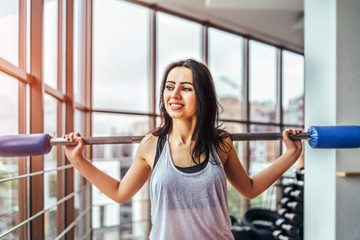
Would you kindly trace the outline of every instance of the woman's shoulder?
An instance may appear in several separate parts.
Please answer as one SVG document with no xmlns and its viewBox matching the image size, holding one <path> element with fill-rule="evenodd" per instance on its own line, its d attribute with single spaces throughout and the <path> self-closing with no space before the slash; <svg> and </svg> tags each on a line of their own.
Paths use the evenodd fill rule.
<svg viewBox="0 0 360 240">
<path fill-rule="evenodd" d="M 146 160 L 148 162 L 149 166 L 152 166 L 153 165 L 153 161 L 155 157 L 156 151 L 157 142 L 159 137 L 154 135 L 151 132 L 150 134 L 146 134 L 140 143 L 139 147 L 137 151 L 137 152 L 141 158 Z"/>
<path fill-rule="evenodd" d="M 144 148 L 156 146 L 159 136 L 156 136 L 151 133 L 147 134 L 146 134 L 142 140 L 141 139 L 140 146 Z"/>
</svg>

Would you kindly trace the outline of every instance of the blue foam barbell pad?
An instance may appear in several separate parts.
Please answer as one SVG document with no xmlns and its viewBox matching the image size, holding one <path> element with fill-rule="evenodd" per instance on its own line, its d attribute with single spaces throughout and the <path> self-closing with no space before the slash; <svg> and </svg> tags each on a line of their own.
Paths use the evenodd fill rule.
<svg viewBox="0 0 360 240">
<path fill-rule="evenodd" d="M 309 145 L 314 148 L 360 148 L 360 126 L 354 126 L 348 125 L 350 126 L 312 126 L 307 130 L 310 136 Z"/>
<path fill-rule="evenodd" d="M 51 136 L 47 134 L 22 134 L 14 136 L 15 135 L 9 136 L 0 136 L 0 157 L 13 157 L 28 156 L 32 156 L 41 155 L 49 153 L 52 147 L 50 143 Z"/>
</svg>

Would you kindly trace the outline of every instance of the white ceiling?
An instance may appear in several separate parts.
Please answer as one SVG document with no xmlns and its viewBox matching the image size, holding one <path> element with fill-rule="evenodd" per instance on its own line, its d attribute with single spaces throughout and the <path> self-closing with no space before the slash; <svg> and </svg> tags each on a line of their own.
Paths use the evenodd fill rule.
<svg viewBox="0 0 360 240">
<path fill-rule="evenodd" d="M 207 21 L 231 30 L 260 39 L 273 44 L 282 46 L 299 52 L 303 52 L 304 43 L 303 12 L 303 0 L 138 0 L 148 4 L 155 4 L 160 7 L 192 17 L 202 21 Z"/>
</svg>

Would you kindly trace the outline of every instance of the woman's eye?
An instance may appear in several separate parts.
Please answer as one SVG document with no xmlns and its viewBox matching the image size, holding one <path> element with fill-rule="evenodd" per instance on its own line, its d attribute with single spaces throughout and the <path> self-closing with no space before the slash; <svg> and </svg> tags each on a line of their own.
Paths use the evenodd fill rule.
<svg viewBox="0 0 360 240">
<path fill-rule="evenodd" d="M 192 89 L 190 88 L 183 88 L 184 91 L 192 91 Z"/>
<path fill-rule="evenodd" d="M 166 87 L 167 90 L 172 90 L 173 88 L 173 87 L 169 85 L 167 86 Z"/>
</svg>

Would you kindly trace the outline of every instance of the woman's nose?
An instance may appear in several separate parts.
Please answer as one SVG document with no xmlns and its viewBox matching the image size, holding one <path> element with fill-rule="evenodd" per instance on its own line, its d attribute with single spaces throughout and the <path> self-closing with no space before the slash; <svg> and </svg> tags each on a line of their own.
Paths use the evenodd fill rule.
<svg viewBox="0 0 360 240">
<path fill-rule="evenodd" d="M 175 99 L 181 99 L 181 97 L 180 88 L 178 87 L 176 87 L 173 92 L 172 91 L 171 97 Z"/>
</svg>

